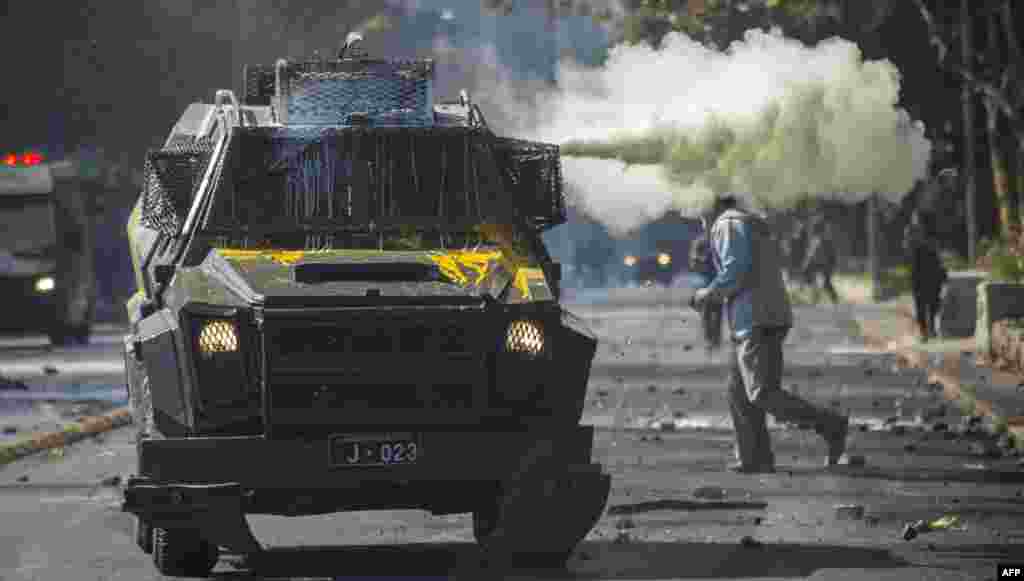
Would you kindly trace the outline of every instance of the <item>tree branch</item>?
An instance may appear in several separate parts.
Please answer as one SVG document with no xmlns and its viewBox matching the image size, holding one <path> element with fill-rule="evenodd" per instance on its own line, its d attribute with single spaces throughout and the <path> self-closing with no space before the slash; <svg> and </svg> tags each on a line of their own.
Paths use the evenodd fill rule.
<svg viewBox="0 0 1024 581">
<path fill-rule="evenodd" d="M 971 71 L 961 66 L 948 63 L 948 57 L 951 52 L 948 43 L 942 38 L 931 12 L 923 0 L 914 0 L 919 12 L 929 31 L 930 44 L 935 47 L 938 53 L 938 62 L 941 67 L 951 71 L 962 79 L 973 90 L 992 102 L 1005 115 L 1014 122 L 1020 122 L 1020 114 L 1008 95 L 1008 91 L 999 87 L 996 83 L 980 77 Z"/>
</svg>

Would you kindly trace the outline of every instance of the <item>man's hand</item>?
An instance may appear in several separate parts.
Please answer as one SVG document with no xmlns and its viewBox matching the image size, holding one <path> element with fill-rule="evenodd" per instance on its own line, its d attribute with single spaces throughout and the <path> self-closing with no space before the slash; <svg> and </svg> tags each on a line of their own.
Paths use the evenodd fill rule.
<svg viewBox="0 0 1024 581">
<path fill-rule="evenodd" d="M 696 290 L 694 294 L 691 298 L 691 307 L 697 310 L 701 309 L 703 304 L 710 296 L 712 291 L 707 288 L 702 288 Z"/>
</svg>

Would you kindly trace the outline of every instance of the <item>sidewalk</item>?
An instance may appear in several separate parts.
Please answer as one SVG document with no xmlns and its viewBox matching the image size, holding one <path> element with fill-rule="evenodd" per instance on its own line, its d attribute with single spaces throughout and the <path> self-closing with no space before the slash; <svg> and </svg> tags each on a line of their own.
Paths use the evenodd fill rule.
<svg viewBox="0 0 1024 581">
<path fill-rule="evenodd" d="M 922 343 L 917 338 L 910 297 L 900 297 L 874 305 L 856 305 L 855 318 L 864 342 L 871 347 L 893 353 L 902 366 L 928 370 L 928 380 L 941 385 L 946 399 L 959 405 L 966 415 L 980 417 L 984 426 L 996 435 L 1007 433 L 1012 436 L 1018 450 L 1024 450 L 1024 376 L 993 369 L 976 361 L 974 338 L 958 339 L 940 339 Z"/>
</svg>

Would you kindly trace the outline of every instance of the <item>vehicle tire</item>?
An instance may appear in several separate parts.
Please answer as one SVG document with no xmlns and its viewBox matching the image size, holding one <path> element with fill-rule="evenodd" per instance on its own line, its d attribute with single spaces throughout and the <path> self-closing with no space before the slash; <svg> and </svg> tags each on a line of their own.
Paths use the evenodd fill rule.
<svg viewBox="0 0 1024 581">
<path fill-rule="evenodd" d="M 87 323 L 75 327 L 71 330 L 70 335 L 73 342 L 79 345 L 85 346 L 89 344 L 91 335 L 91 325 Z"/>
<path fill-rule="evenodd" d="M 149 554 L 153 553 L 153 536 L 153 528 L 150 524 L 139 517 L 136 518 L 134 533 L 135 541 L 137 545 L 144 553 Z"/>
<path fill-rule="evenodd" d="M 55 347 L 66 347 L 72 345 L 73 341 L 72 333 L 63 325 L 59 325 L 48 332 L 51 345 Z"/>
<path fill-rule="evenodd" d="M 156 568 L 163 575 L 175 577 L 207 577 L 215 566 L 219 557 L 218 547 L 200 537 L 197 531 L 186 529 L 172 529 L 154 528 L 153 533 L 153 557 Z"/>
<path fill-rule="evenodd" d="M 494 501 L 486 503 L 486 506 L 479 508 L 472 513 L 473 529 L 474 537 L 479 544 L 485 544 L 487 540 L 497 527 L 500 507 L 496 498 Z"/>
</svg>

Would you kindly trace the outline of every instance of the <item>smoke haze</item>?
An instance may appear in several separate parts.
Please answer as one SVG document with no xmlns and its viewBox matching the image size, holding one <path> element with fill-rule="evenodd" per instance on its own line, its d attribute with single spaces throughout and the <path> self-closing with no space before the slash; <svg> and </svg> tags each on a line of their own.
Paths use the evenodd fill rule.
<svg viewBox="0 0 1024 581">
<path fill-rule="evenodd" d="M 558 90 L 537 99 L 547 114 L 532 136 L 562 144 L 566 180 L 582 193 L 587 211 L 617 233 L 623 233 L 674 208 L 689 216 L 707 206 L 717 193 L 736 192 L 760 208 L 783 207 L 804 196 L 835 198 L 856 203 L 874 191 L 894 201 L 904 196 L 925 173 L 931 149 L 922 126 L 897 107 L 901 75 L 889 61 L 863 61 L 859 48 L 846 40 L 834 39 L 809 47 L 778 34 L 752 30 L 725 52 L 710 49 L 678 33 L 669 34 L 658 51 L 644 45 L 614 47 L 605 66 L 589 69 L 566 61 L 560 66 Z"/>
</svg>

